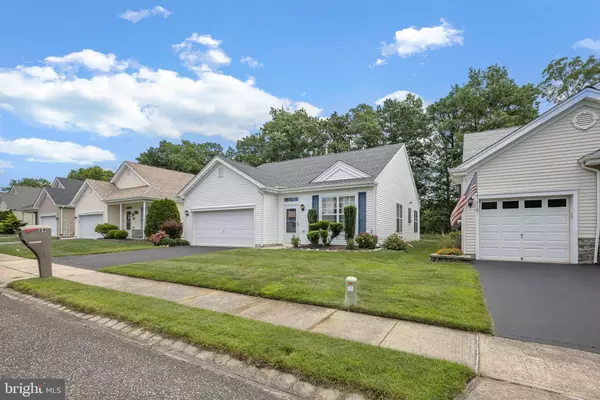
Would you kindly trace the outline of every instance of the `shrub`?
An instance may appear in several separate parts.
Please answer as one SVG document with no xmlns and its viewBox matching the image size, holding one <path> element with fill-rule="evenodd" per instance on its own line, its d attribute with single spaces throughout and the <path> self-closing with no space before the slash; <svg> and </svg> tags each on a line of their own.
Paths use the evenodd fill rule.
<svg viewBox="0 0 600 400">
<path fill-rule="evenodd" d="M 441 248 L 461 248 L 461 232 L 459 231 L 453 231 L 447 234 L 442 234 L 441 241 L 440 239 L 440 244 Z"/>
<path fill-rule="evenodd" d="M 162 246 L 171 246 L 175 243 L 175 239 L 170 238 L 166 237 L 165 237 L 161 239 L 159 243 Z"/>
<path fill-rule="evenodd" d="M 15 215 L 10 209 L 6 211 L 0 212 L 0 233 L 5 234 L 13 234 L 18 231 L 19 228 L 27 225 L 27 223 L 18 219 Z"/>
<path fill-rule="evenodd" d="M 118 232 L 118 229 L 114 229 L 109 231 L 104 235 L 105 239 L 114 239 L 115 237 L 116 232 Z"/>
<path fill-rule="evenodd" d="M 315 231 L 320 229 L 320 223 L 318 222 L 314 222 L 316 223 L 310 223 L 309 226 L 309 231 Z"/>
<path fill-rule="evenodd" d="M 356 219 L 357 211 L 356 206 L 352 205 L 344 206 L 344 228 L 346 241 L 348 242 L 349 239 L 354 239 L 356 230 Z"/>
<path fill-rule="evenodd" d="M 307 217 L 308 221 L 309 224 L 314 223 L 316 223 L 318 220 L 318 213 L 316 209 L 309 209 L 307 213 Z"/>
<path fill-rule="evenodd" d="M 300 242 L 300 238 L 294 235 L 293 236 L 291 240 L 291 243 L 295 249 L 296 248 L 299 246 Z"/>
<path fill-rule="evenodd" d="M 145 233 L 147 238 L 160 231 L 160 228 L 165 221 L 172 220 L 181 221 L 178 209 L 176 203 L 172 200 L 164 198 L 166 199 L 153 201 L 149 208 L 145 224 Z"/>
<path fill-rule="evenodd" d="M 318 231 L 321 238 L 322 242 L 324 246 L 329 246 L 330 242 L 328 241 L 328 237 L 329 235 L 327 230 L 321 230 L 319 231 Z"/>
<path fill-rule="evenodd" d="M 117 230 L 114 234 L 114 238 L 117 239 L 123 239 L 127 238 L 128 234 L 127 230 Z"/>
<path fill-rule="evenodd" d="M 107 235 L 109 231 L 115 230 L 119 230 L 119 227 L 113 224 L 109 223 L 104 223 L 96 225 L 95 230 L 96 233 L 102 234 L 104 238 L 108 238 Z"/>
<path fill-rule="evenodd" d="M 177 239 L 181 238 L 183 231 L 183 224 L 177 220 L 171 219 L 162 223 L 160 230 L 165 232 L 170 238 Z"/>
<path fill-rule="evenodd" d="M 349 250 L 355 250 L 356 248 L 356 243 L 354 239 L 347 239 L 346 242 L 346 249 Z"/>
<path fill-rule="evenodd" d="M 317 246 L 319 245 L 320 235 L 320 231 L 316 230 L 312 230 L 307 233 L 307 238 L 311 243 L 312 246 Z"/>
<path fill-rule="evenodd" d="M 334 240 L 340 234 L 343 229 L 343 224 L 341 223 L 333 222 L 331 223 L 330 223 L 329 227 L 331 231 L 331 235 L 330 242 Z"/>
<path fill-rule="evenodd" d="M 458 248 L 442 248 L 442 249 L 437 250 L 435 254 L 442 255 L 463 255 L 462 251 Z"/>
<path fill-rule="evenodd" d="M 385 238 L 382 243 L 382 248 L 389 250 L 394 250 L 398 251 L 405 250 L 413 246 L 405 240 L 399 233 L 393 233 Z"/>
<path fill-rule="evenodd" d="M 319 226 L 319 229 L 323 230 L 327 230 L 328 229 L 330 225 L 330 221 L 324 220 L 322 220 L 318 222 Z"/>
<path fill-rule="evenodd" d="M 179 238 L 174 239 L 172 238 L 164 238 L 160 240 L 160 245 L 172 247 L 181 246 L 187 246 L 189 245 L 189 241 Z"/>
<path fill-rule="evenodd" d="M 375 249 L 377 245 L 378 241 L 378 237 L 377 235 L 373 235 L 366 232 L 362 232 L 357 236 L 355 240 L 358 245 L 359 248 L 368 249 Z"/>
<path fill-rule="evenodd" d="M 167 238 L 168 238 L 168 236 L 164 231 L 160 231 L 148 237 L 148 240 L 154 244 L 156 246 L 162 245 L 161 244 L 162 239 Z"/>
</svg>

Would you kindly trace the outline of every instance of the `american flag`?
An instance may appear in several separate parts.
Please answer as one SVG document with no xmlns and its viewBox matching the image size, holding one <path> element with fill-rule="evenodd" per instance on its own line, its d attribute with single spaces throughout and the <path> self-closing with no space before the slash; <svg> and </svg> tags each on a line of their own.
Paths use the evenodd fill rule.
<svg viewBox="0 0 600 400">
<path fill-rule="evenodd" d="M 451 215 L 450 221 L 452 227 L 456 226 L 459 220 L 461 219 L 463 211 L 467 203 L 468 199 L 474 196 L 477 192 L 477 173 L 475 173 L 472 179 L 461 198 L 459 200 L 456 206 Z"/>
</svg>

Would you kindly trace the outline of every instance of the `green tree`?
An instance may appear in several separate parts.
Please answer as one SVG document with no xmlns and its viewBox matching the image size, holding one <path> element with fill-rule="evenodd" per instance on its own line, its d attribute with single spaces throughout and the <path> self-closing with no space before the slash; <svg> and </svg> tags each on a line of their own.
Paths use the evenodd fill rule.
<svg viewBox="0 0 600 400">
<path fill-rule="evenodd" d="M 162 200 L 156 200 L 152 202 L 148 210 L 148 214 L 146 218 L 145 227 L 145 235 L 148 237 L 160 230 L 161 226 L 165 221 L 174 220 L 180 223 L 180 215 L 176 203 L 172 200 L 166 198 Z"/>
<path fill-rule="evenodd" d="M 538 116 L 538 89 L 532 84 L 519 85 L 510 77 L 507 68 L 493 65 L 484 70 L 470 68 L 468 82 L 462 86 L 458 85 L 453 86 L 449 94 L 427 108 L 434 133 L 432 137 L 433 153 L 435 155 L 430 172 L 431 188 L 422 201 L 425 209 L 431 210 L 428 216 L 434 217 L 436 221 L 445 221 L 445 229 L 449 228 L 449 217 L 458 197 L 458 191 L 447 170 L 461 164 L 463 136 L 467 133 L 526 124 Z"/>
<path fill-rule="evenodd" d="M 109 181 L 114 175 L 114 171 L 107 169 L 105 170 L 98 166 L 91 166 L 93 167 L 75 169 L 71 170 L 67 176 L 67 178 L 72 179 L 76 179 L 80 180 L 91 179 L 103 181 Z"/>
<path fill-rule="evenodd" d="M 151 147 L 147 150 L 139 155 L 136 159 L 141 164 L 188 173 L 196 174 L 214 157 L 218 155 L 223 155 L 223 149 L 220 144 L 211 142 L 201 143 L 195 143 L 188 140 L 182 140 L 181 143 L 177 144 L 162 140 L 157 147 Z"/>
<path fill-rule="evenodd" d="M 370 105 L 364 104 L 359 104 L 359 105 L 351 109 L 349 113 L 350 115 L 349 130 L 353 145 L 353 149 L 360 149 L 376 147 L 385 144 L 385 138 L 379 126 L 377 112 Z"/>
<path fill-rule="evenodd" d="M 23 178 L 19 180 L 13 179 L 10 180 L 8 185 L 2 188 L 2 191 L 8 191 L 14 186 L 38 187 L 49 186 L 52 184 L 44 178 Z"/>
<path fill-rule="evenodd" d="M 333 112 L 330 117 L 321 121 L 321 127 L 327 138 L 327 147 L 328 153 L 338 153 L 348 151 L 352 149 L 352 134 L 350 130 L 350 116 L 348 113 L 344 114 L 340 114 Z"/>
<path fill-rule="evenodd" d="M 564 57 L 552 60 L 544 70 L 542 74 L 544 80 L 538 85 L 541 92 L 541 96 L 554 104 L 558 104 L 587 87 L 596 84 L 600 81 L 600 60 L 592 55 L 584 62 L 579 55 L 571 59 Z"/>
</svg>

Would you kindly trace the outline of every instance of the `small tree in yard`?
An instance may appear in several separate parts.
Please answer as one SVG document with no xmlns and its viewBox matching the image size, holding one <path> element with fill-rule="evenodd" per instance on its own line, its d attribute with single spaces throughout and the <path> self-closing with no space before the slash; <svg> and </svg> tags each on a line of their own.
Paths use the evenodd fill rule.
<svg viewBox="0 0 600 400">
<path fill-rule="evenodd" d="M 113 231 L 119 230 L 119 227 L 113 224 L 109 223 L 102 223 L 95 226 L 95 232 L 101 234 L 106 240 L 108 232 Z"/>
<path fill-rule="evenodd" d="M 169 220 L 175 220 L 176 222 L 180 222 L 180 215 L 176 203 L 172 200 L 164 198 L 166 199 L 153 201 L 150 206 L 148 212 L 145 225 L 145 233 L 148 238 L 155 233 L 159 232 L 163 223 Z"/>
<path fill-rule="evenodd" d="M 344 206 L 344 228 L 346 241 L 350 240 L 354 240 L 356 231 L 356 220 L 357 210 L 356 206 L 352 205 Z"/>
<path fill-rule="evenodd" d="M 16 217 L 12 211 L 8 210 L 9 211 L 0 211 L 0 233 L 5 234 L 13 234 L 21 227 L 26 225 L 26 223 L 20 220 Z"/>
</svg>

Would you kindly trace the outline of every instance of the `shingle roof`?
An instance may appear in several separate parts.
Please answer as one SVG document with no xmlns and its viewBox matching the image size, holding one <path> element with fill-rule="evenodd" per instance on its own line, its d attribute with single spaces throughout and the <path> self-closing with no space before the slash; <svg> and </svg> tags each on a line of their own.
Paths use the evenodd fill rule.
<svg viewBox="0 0 600 400">
<path fill-rule="evenodd" d="M 46 191 L 52 199 L 56 205 L 69 205 L 73 199 L 73 198 L 83 183 L 85 181 L 72 179 L 62 178 L 57 178 L 63 186 L 65 188 L 45 187 Z"/>
<path fill-rule="evenodd" d="M 87 181 L 98 193 L 104 200 L 114 200 L 134 198 L 138 197 L 143 198 L 175 198 L 178 192 L 192 179 L 194 175 L 135 163 L 127 161 L 125 163 L 141 176 L 145 180 L 149 183 L 149 186 L 144 186 L 120 189 L 112 183 L 88 179 Z"/>
<path fill-rule="evenodd" d="M 503 128 L 485 131 L 466 134 L 464 135 L 463 154 L 462 161 L 465 161 L 505 137 L 519 128 L 518 126 L 515 127 Z"/>
<path fill-rule="evenodd" d="M 332 183 L 332 181 L 313 183 L 311 182 L 339 160 L 367 174 L 369 178 L 360 178 L 341 181 L 345 183 L 361 183 L 373 182 L 395 154 L 402 148 L 403 144 L 390 145 L 355 151 L 332 154 L 264 164 L 255 168 L 248 165 L 230 160 L 226 161 L 259 182 L 269 187 L 290 188 L 327 185 Z"/>
<path fill-rule="evenodd" d="M 12 194 L 0 193 L 0 195 L 3 199 L 9 209 L 21 211 L 24 210 L 30 210 L 35 202 L 38 196 L 42 189 L 41 187 L 33 188 L 35 187 L 15 186 L 14 190 L 17 194 Z"/>
</svg>

